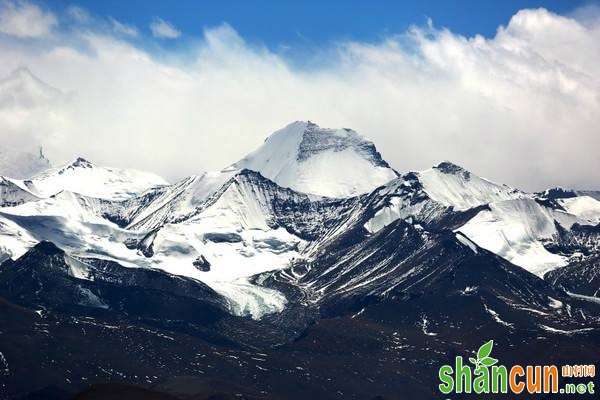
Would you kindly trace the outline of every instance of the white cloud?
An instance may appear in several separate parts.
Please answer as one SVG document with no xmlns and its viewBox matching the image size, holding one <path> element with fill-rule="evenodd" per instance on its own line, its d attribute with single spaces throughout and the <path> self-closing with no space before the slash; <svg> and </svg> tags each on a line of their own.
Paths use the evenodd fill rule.
<svg viewBox="0 0 600 400">
<path fill-rule="evenodd" d="M 68 16 L 70 17 L 74 20 L 79 23 L 85 23 L 89 22 L 90 18 L 89 12 L 86 9 L 79 6 L 72 5 L 68 7 L 66 11 Z"/>
<path fill-rule="evenodd" d="M 600 24 L 564 17 L 541 9 L 520 11 L 491 40 L 479 36 L 468 38 L 431 27 L 415 28 L 377 43 L 344 42 L 330 49 L 321 49 L 299 68 L 282 55 L 249 44 L 228 25 L 207 30 L 201 42 L 182 53 L 154 56 L 119 38 L 96 33 L 74 33 L 69 42 L 50 43 L 41 51 L 36 45 L 0 39 L 0 77 L 22 64 L 65 95 L 26 108 L 23 104 L 0 106 L 0 137 L 43 144 L 49 157 L 62 162 L 80 154 L 102 164 L 149 169 L 172 179 L 209 169 L 220 169 L 260 145 L 266 135 L 294 120 L 309 119 L 327 127 L 351 127 L 372 138 L 386 159 L 399 171 L 426 168 L 446 158 L 492 179 L 531 190 L 557 185 L 585 188 L 600 188 L 599 128 L 600 122 Z"/>
<path fill-rule="evenodd" d="M 155 17 L 149 26 L 154 37 L 163 38 L 174 39 L 179 37 L 183 34 L 178 30 L 170 23 L 158 17 Z"/>
<path fill-rule="evenodd" d="M 57 19 L 54 14 L 43 10 L 39 7 L 26 1 L 20 1 L 2 0 L 0 3 L 0 33 L 23 38 L 37 38 L 49 35 L 58 24 Z"/>
<path fill-rule="evenodd" d="M 113 31 L 118 34 L 121 34 L 132 37 L 137 37 L 139 33 L 136 27 L 135 26 L 124 23 L 117 20 L 112 17 L 109 17 L 109 21 L 111 22 Z"/>
</svg>

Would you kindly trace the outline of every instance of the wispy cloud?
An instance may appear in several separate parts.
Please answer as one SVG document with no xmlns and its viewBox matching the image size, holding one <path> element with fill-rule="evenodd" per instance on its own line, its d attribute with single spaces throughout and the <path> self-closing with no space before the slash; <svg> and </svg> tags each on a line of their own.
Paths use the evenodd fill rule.
<svg viewBox="0 0 600 400">
<path fill-rule="evenodd" d="M 298 68 L 286 56 L 249 43 L 227 24 L 206 30 L 202 39 L 188 44 L 187 49 L 158 55 L 130 43 L 124 35 L 108 35 L 102 29 L 73 33 L 58 44 L 56 40 L 33 43 L 0 39 L 0 76 L 6 76 L 20 65 L 27 65 L 32 72 L 65 95 L 58 98 L 49 97 L 28 108 L 23 102 L 0 108 L 0 139 L 43 144 L 50 158 L 65 162 L 77 153 L 103 164 L 143 168 L 161 173 L 171 179 L 209 169 L 218 169 L 235 161 L 260 144 L 269 133 L 296 119 L 309 119 L 328 127 L 351 127 L 372 138 L 384 156 L 397 170 L 421 169 L 447 158 L 492 179 L 532 190 L 554 185 L 597 188 L 600 184 L 599 130 L 600 122 L 600 23 L 557 15 L 542 9 L 520 11 L 492 38 L 466 37 L 432 26 L 416 27 L 375 43 L 347 42 L 306 55 L 308 61 Z"/>
<path fill-rule="evenodd" d="M 89 22 L 91 17 L 89 13 L 86 9 L 79 6 L 72 5 L 68 7 L 66 11 L 68 16 L 72 18 L 74 20 L 79 23 L 85 23 Z"/>
<path fill-rule="evenodd" d="M 183 34 L 178 30 L 170 23 L 158 17 L 155 17 L 149 26 L 153 36 L 159 38 L 174 39 L 179 37 Z"/>
<path fill-rule="evenodd" d="M 111 22 L 113 31 L 118 34 L 121 34 L 132 37 L 136 37 L 140 34 L 139 33 L 136 27 L 119 21 L 112 17 L 109 17 L 109 21 Z"/>
<path fill-rule="evenodd" d="M 0 2 L 0 33 L 23 38 L 37 38 L 49 35 L 58 24 L 56 16 L 51 12 L 42 10 L 39 6 L 30 3 L 26 1 L 18 1 L 4 0 Z"/>
</svg>

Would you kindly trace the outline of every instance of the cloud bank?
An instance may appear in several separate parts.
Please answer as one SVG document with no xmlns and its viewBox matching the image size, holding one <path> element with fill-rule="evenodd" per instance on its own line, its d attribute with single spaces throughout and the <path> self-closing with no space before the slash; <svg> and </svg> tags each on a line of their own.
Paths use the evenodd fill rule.
<svg viewBox="0 0 600 400">
<path fill-rule="evenodd" d="M 49 35 L 58 22 L 53 13 L 44 11 L 40 7 L 24 2 L 15 2 L 4 0 L 0 2 L 0 33 L 6 34 L 22 38 L 34 38 L 43 37 Z"/>
<path fill-rule="evenodd" d="M 100 164 L 147 169 L 172 180 L 203 171 L 224 168 L 258 146 L 269 133 L 295 120 L 311 120 L 325 127 L 350 127 L 373 139 L 386 160 L 399 171 L 424 169 L 446 158 L 493 180 L 532 190 L 558 185 L 577 188 L 600 188 L 600 80 L 600 19 L 590 17 L 596 9 L 563 17 L 542 9 L 520 11 L 492 38 L 466 37 L 429 25 L 386 37 L 377 43 L 343 42 L 328 45 L 304 56 L 300 66 L 285 55 L 245 40 L 228 24 L 206 29 L 203 38 L 190 39 L 176 50 L 161 50 L 156 46 L 135 44 L 111 31 L 111 20 L 98 18 L 84 26 L 47 26 L 57 31 L 52 39 L 20 40 L 25 32 L 4 21 L 19 20 L 14 14 L 37 6 L 21 2 L 4 4 L 0 22 L 0 76 L 8 77 L 0 83 L 0 138 L 6 145 L 42 144 L 49 159 L 59 163 L 80 154 Z M 59 18 L 39 9 L 50 22 Z"/>
</svg>

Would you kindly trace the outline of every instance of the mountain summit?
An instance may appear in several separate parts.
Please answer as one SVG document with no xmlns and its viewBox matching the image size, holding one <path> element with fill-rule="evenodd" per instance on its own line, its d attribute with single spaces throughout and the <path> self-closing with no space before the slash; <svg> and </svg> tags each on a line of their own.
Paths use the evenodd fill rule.
<svg viewBox="0 0 600 400">
<path fill-rule="evenodd" d="M 78 157 L 71 162 L 63 166 L 46 170 L 34 176 L 26 182 L 31 192 L 40 197 L 48 197 L 64 190 L 91 197 L 116 200 L 129 198 L 151 188 L 168 184 L 163 178 L 151 173 L 130 169 L 100 167 L 81 157 Z"/>
<path fill-rule="evenodd" d="M 322 128 L 312 122 L 297 121 L 275 132 L 266 139 L 263 145 L 229 168 L 240 169 L 245 168 L 256 171 L 280 185 L 300 192 L 330 197 L 348 197 L 369 192 L 395 178 L 397 174 L 381 156 L 372 142 L 350 129 L 332 129 Z"/>
</svg>

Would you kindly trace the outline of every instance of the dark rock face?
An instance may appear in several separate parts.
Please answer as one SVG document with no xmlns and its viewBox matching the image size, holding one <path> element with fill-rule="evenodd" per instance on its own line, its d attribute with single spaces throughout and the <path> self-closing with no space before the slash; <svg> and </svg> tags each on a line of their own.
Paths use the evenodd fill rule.
<svg viewBox="0 0 600 400">
<path fill-rule="evenodd" d="M 87 160 L 81 157 L 78 157 L 71 165 L 72 167 L 87 168 L 93 168 L 93 164 Z"/>
<path fill-rule="evenodd" d="M 457 165 L 447 161 L 445 161 L 438 164 L 438 165 L 433 168 L 435 168 L 442 172 L 446 174 L 462 175 L 466 180 L 470 180 L 470 172 Z"/>
<path fill-rule="evenodd" d="M 124 240 L 123 244 L 129 249 L 132 250 L 137 249 L 139 241 L 137 239 L 131 238 L 127 238 L 129 239 Z"/>
<path fill-rule="evenodd" d="M 346 216 L 352 207 L 356 204 L 357 198 L 353 198 L 345 200 L 337 200 L 325 199 L 321 201 L 311 201 L 309 196 L 279 186 L 259 173 L 251 170 L 244 169 L 219 190 L 213 197 L 217 200 L 221 193 L 236 185 L 242 192 L 262 201 L 268 211 L 267 220 L 270 227 L 274 229 L 282 227 L 291 233 L 303 239 L 311 241 L 315 240 L 330 229 Z M 205 206 L 208 207 L 213 203 L 209 200 Z"/>
<path fill-rule="evenodd" d="M 554 200 L 558 199 L 569 198 L 577 197 L 578 196 L 576 192 L 572 190 L 560 188 L 561 187 L 555 187 L 557 188 L 552 188 L 540 193 L 535 193 L 538 197 L 550 200 Z"/>
<path fill-rule="evenodd" d="M 193 263 L 194 266 L 199 270 L 203 272 L 207 272 L 211 270 L 210 269 L 211 264 L 206 259 L 203 255 L 200 255 Z"/>
<path fill-rule="evenodd" d="M 238 243 L 242 241 L 242 237 L 236 233 L 207 233 L 203 235 L 204 240 L 209 241 L 216 243 Z"/>
<path fill-rule="evenodd" d="M 435 233 L 420 231 L 403 221 L 398 220 L 373 235 L 357 240 L 363 234 L 360 229 L 350 230 L 320 249 L 313 262 L 301 267 L 307 272 L 301 273 L 296 266 L 290 270 L 275 274 L 271 280 L 285 282 L 288 276 L 299 277 L 293 284 L 305 291 L 305 297 L 318 300 L 322 314 L 331 317 L 357 311 L 368 305 L 393 300 L 397 302 L 401 300 L 420 299 L 436 305 L 438 314 L 443 308 L 447 315 L 460 320 L 463 314 L 478 313 L 485 315 L 487 307 L 501 308 L 505 322 L 523 327 L 530 325 L 534 329 L 544 324 L 558 323 L 573 327 L 586 322 L 576 316 L 563 318 L 551 306 L 550 298 L 559 300 L 565 304 L 573 303 L 572 299 L 543 280 L 487 251 L 472 244 L 475 251 L 458 240 L 451 231 L 442 231 Z M 463 296 L 468 296 L 471 290 L 475 291 L 476 301 L 471 312 L 463 308 L 445 310 L 443 305 L 461 301 Z M 533 318 L 526 312 L 519 311 L 519 306 L 540 309 L 540 315 L 551 315 L 550 321 L 542 317 Z M 506 303 L 513 305 L 507 308 Z"/>
<path fill-rule="evenodd" d="M 600 256 L 600 225 L 593 226 L 574 224 L 569 231 L 557 224 L 557 234 L 543 246 L 551 252 L 565 256 L 569 259 L 568 265 L 551 271 L 545 274 L 544 279 L 556 287 L 567 291 L 581 299 L 586 295 L 588 301 L 600 304 Z"/>
<path fill-rule="evenodd" d="M 593 226 L 574 224 L 569 231 L 558 224 L 555 224 L 558 233 L 544 246 L 550 251 L 557 254 L 572 255 L 577 252 L 587 256 L 593 254 L 600 253 L 600 225 Z"/>
<path fill-rule="evenodd" d="M 2 264 L 0 271 L 0 296 L 10 299 L 26 307 L 41 308 L 77 315 L 93 315 L 136 320 L 151 320 L 159 324 L 173 320 L 183 320 L 196 323 L 208 323 L 227 316 L 227 303 L 224 299 L 203 283 L 190 279 L 170 275 L 157 271 L 138 268 L 125 268 L 113 262 L 93 259 L 72 259 L 50 242 L 41 242 L 16 261 Z M 75 274 L 71 264 L 86 271 Z M 75 277 L 85 275 L 85 279 Z"/>
<path fill-rule="evenodd" d="M 196 281 L 151 271 L 124 268 L 108 261 L 87 259 L 90 281 L 74 278 L 63 252 L 50 243 L 42 243 L 21 258 L 0 266 L 0 351 L 6 359 L 8 374 L 0 378 L 11 398 L 29 394 L 62 398 L 111 398 L 118 396 L 165 399 L 209 398 L 276 399 L 336 399 L 340 392 L 352 399 L 376 398 L 403 399 L 408 390 L 414 400 L 437 398 L 438 368 L 457 355 L 468 356 L 487 340 L 494 339 L 504 364 L 597 363 L 600 352 L 599 310 L 572 299 L 540 279 L 482 249 L 463 244 L 450 232 L 427 233 L 401 220 L 372 235 L 357 239 L 365 233 L 354 227 L 336 241 L 331 241 L 316 262 L 295 264 L 290 270 L 256 276 L 253 281 L 285 292 L 289 303 L 283 313 L 271 314 L 258 321 L 228 316 L 219 297 Z M 78 285 L 99 297 L 108 308 L 83 306 L 73 294 Z M 583 327 L 593 329 L 568 335 L 547 331 L 542 326 L 574 332 Z M 550 298 L 564 303 L 559 309 L 553 308 Z M 207 317 L 208 309 L 218 314 Z"/>
<path fill-rule="evenodd" d="M 575 261 L 564 267 L 551 271 L 544 276 L 543 278 L 555 286 L 563 289 L 575 295 L 588 296 L 591 300 L 600 298 L 600 254 L 596 253 L 587 257 L 584 257 L 577 261 Z"/>
<path fill-rule="evenodd" d="M 59 170 L 58 173 L 60 175 L 64 174 L 67 170 L 74 170 L 79 168 L 84 169 L 90 169 L 94 167 L 92 163 L 85 159 L 81 157 L 78 157 L 78 158 L 68 165 Z"/>
<path fill-rule="evenodd" d="M 153 247 L 155 238 L 159 230 L 155 229 L 146 234 L 144 237 L 139 240 L 134 238 L 130 238 L 126 239 L 123 243 L 128 249 L 133 250 L 137 250 L 143 255 L 148 258 L 150 258 L 154 255 L 154 251 Z"/>
<path fill-rule="evenodd" d="M 560 204 L 557 200 L 567 198 L 578 197 L 577 193 L 571 190 L 556 187 L 541 192 L 536 193 L 534 198 L 537 203 L 545 207 L 556 210 L 566 211 Z"/>
<path fill-rule="evenodd" d="M 302 137 L 297 156 L 297 161 L 303 161 L 316 154 L 328 151 L 338 152 L 351 148 L 358 152 L 359 154 L 374 165 L 379 167 L 390 168 L 389 164 L 383 159 L 373 143 L 360 137 L 353 131 L 349 129 L 345 129 L 348 135 L 332 135 L 330 129 L 321 128 L 317 125 L 309 121 L 306 129 Z"/>
<path fill-rule="evenodd" d="M 115 202 L 101 199 L 97 199 L 99 208 L 102 210 L 101 218 L 102 217 L 114 223 L 122 228 L 128 226 L 136 215 L 155 199 L 166 192 L 167 188 L 163 187 L 158 187 L 149 190 L 139 196 L 129 199 Z"/>
</svg>

